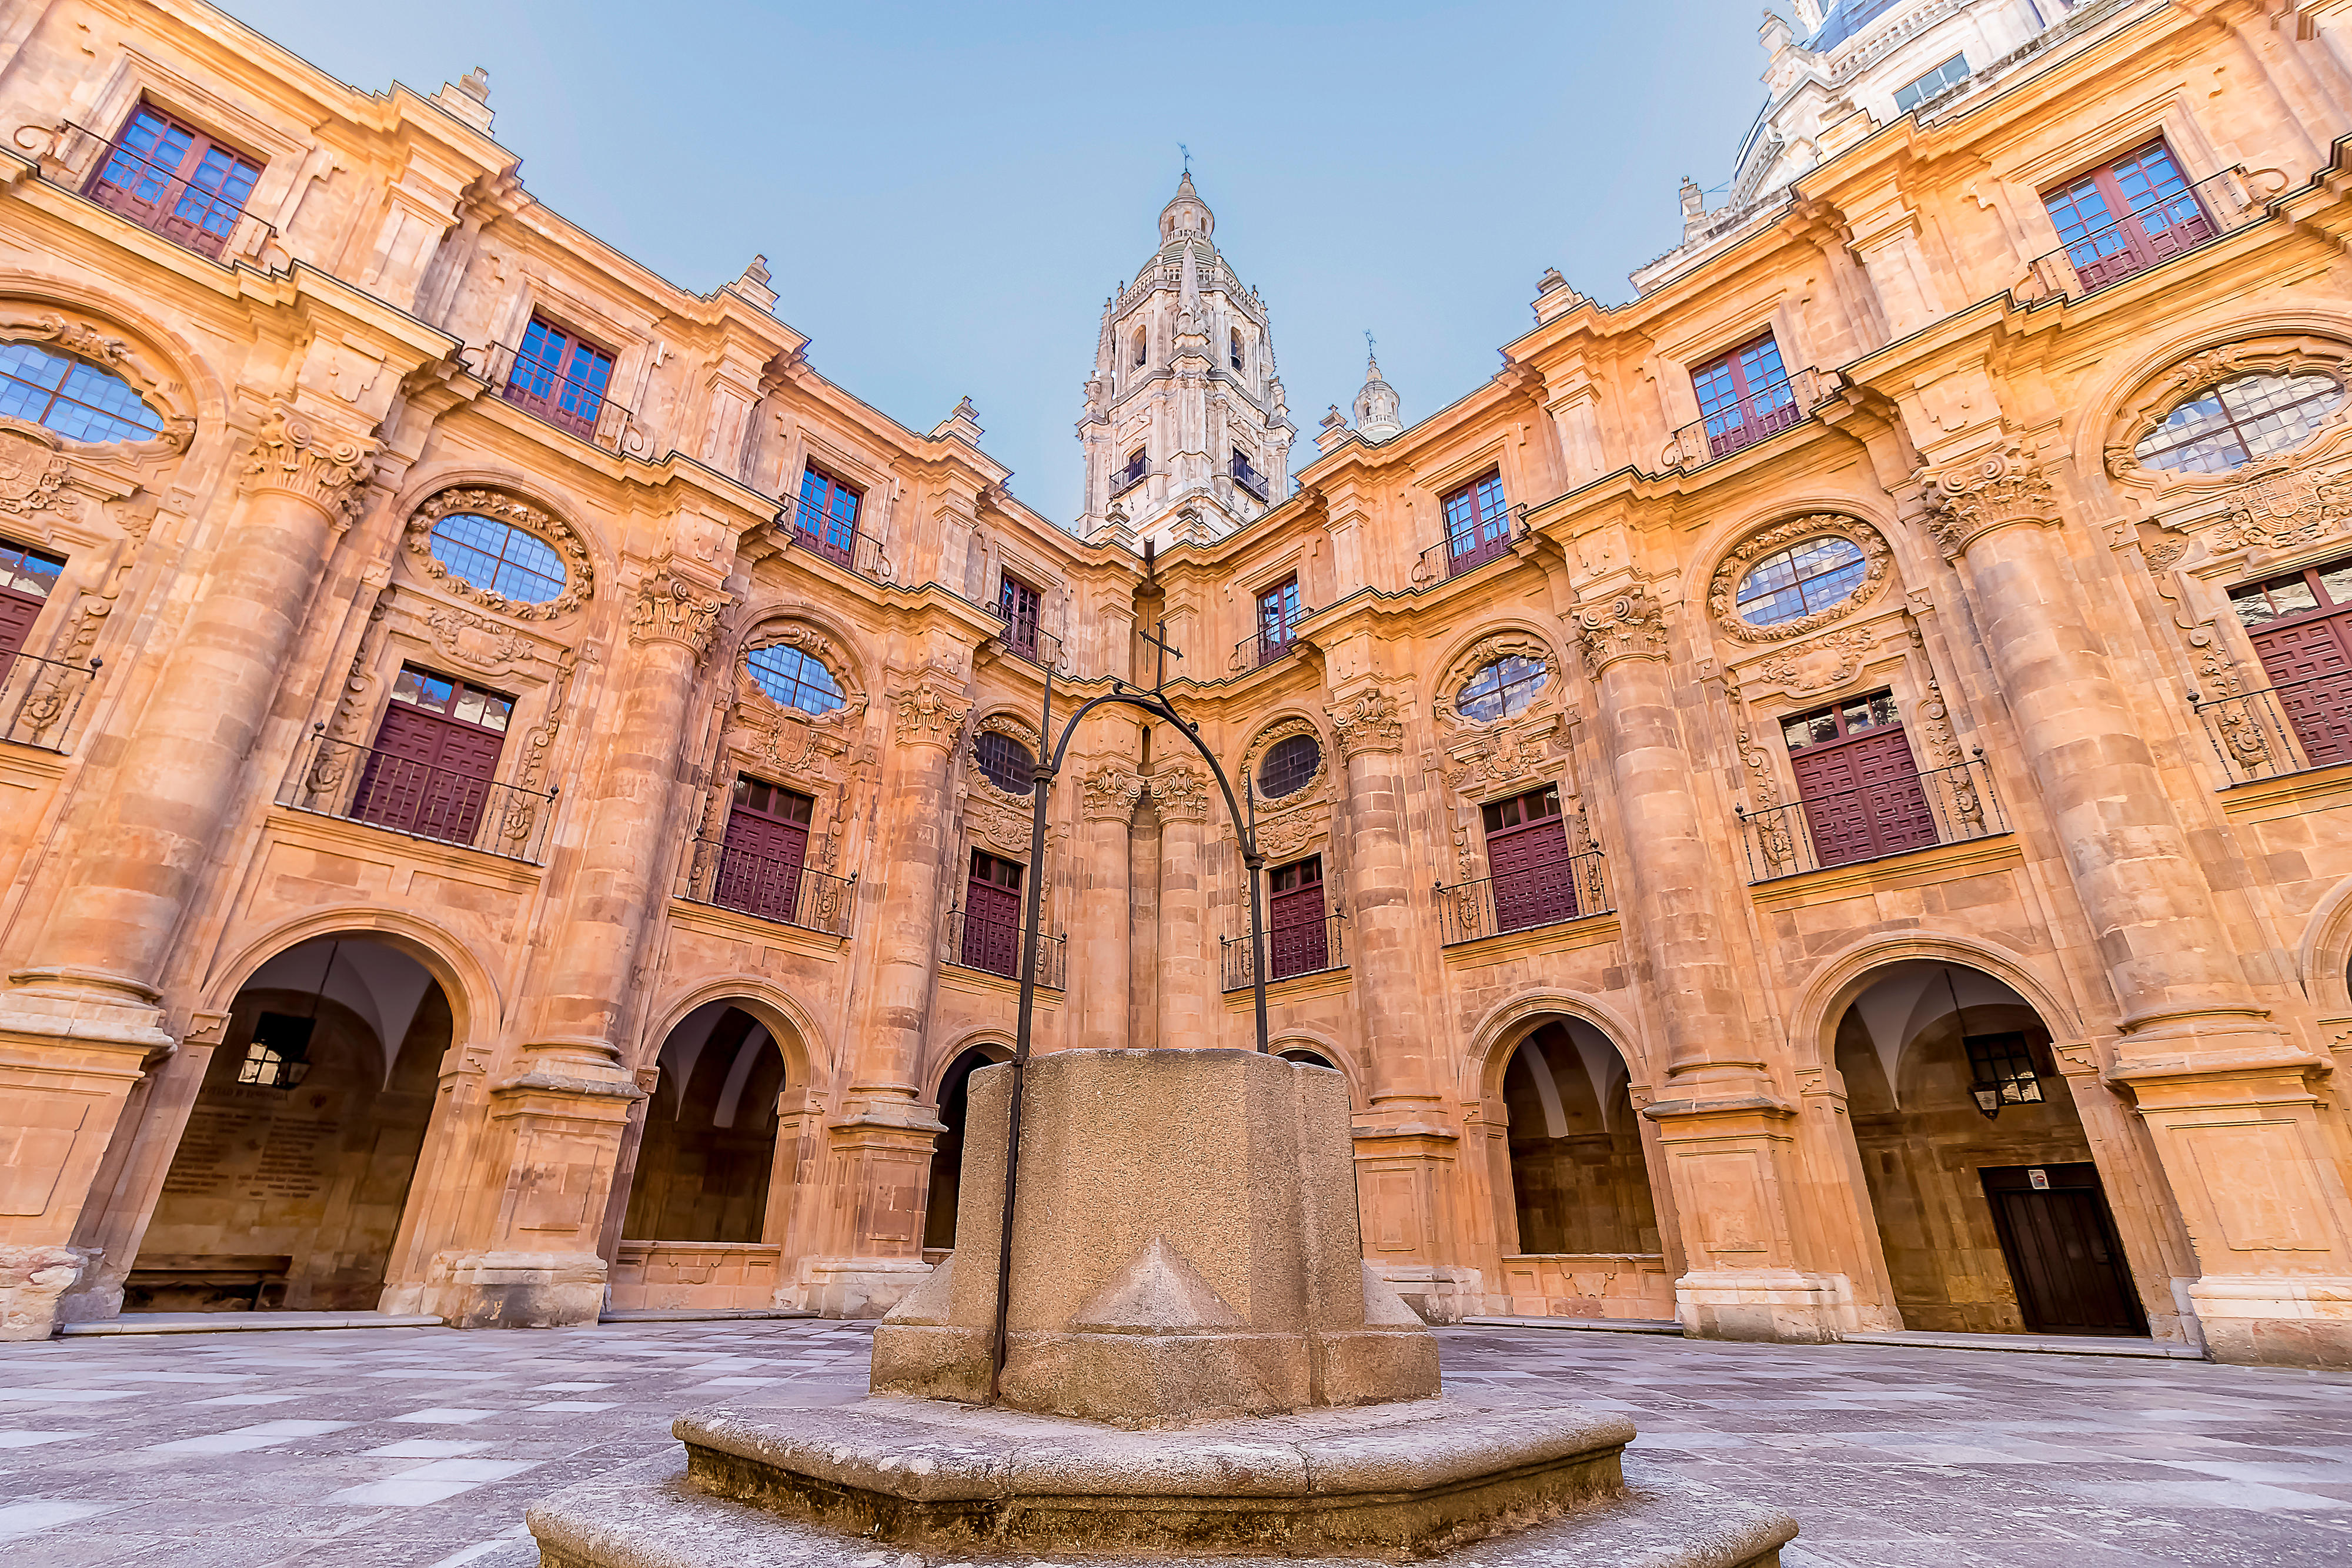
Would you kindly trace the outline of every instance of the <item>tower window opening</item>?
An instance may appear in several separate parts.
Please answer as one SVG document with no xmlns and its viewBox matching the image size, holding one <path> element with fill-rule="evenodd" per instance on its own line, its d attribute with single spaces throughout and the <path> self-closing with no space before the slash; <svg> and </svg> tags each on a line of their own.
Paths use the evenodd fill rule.
<svg viewBox="0 0 2352 1568">
<path fill-rule="evenodd" d="M 1140 329 L 1134 338 L 1133 366 L 1139 369 L 1148 363 L 1148 346 L 1146 334 Z"/>
<path fill-rule="evenodd" d="M 1229 331 L 1229 364 L 1232 369 L 1238 371 L 1244 368 L 1244 361 L 1242 336 L 1236 327 Z"/>
</svg>

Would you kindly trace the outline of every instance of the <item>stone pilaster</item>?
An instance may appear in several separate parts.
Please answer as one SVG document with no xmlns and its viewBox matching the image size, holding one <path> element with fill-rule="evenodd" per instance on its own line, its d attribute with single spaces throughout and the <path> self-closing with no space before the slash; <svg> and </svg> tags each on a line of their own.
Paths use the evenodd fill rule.
<svg viewBox="0 0 2352 1568">
<path fill-rule="evenodd" d="M 2063 517 L 2053 484 L 2031 455 L 2013 444 L 1993 455 L 1924 473 L 1925 523 L 1966 584 L 2026 759 L 2122 1014 L 2116 1059 L 2105 1079 L 2135 1098 L 2181 1207 L 2202 1277 L 2190 1288 L 2210 1352 L 2221 1360 L 2352 1366 L 2352 1203 L 2344 1186 L 2347 1128 L 2320 1089 L 2330 1066 L 2272 1010 L 2281 1000 L 2249 982 L 2117 677 L 2074 596 L 2059 530 Z"/>
<path fill-rule="evenodd" d="M 1131 990 L 1129 915 L 1131 880 L 1129 827 L 1145 785 L 1136 776 L 1113 763 L 1106 763 L 1079 777 L 1079 795 L 1087 847 L 1080 867 L 1079 906 L 1074 951 L 1067 956 L 1078 990 L 1079 1012 L 1076 1047 L 1116 1050 L 1128 1045 Z"/>
<path fill-rule="evenodd" d="M 1163 1047 L 1205 1047 L 1219 1044 L 1215 941 L 1208 925 L 1202 855 L 1211 800 L 1209 781 L 1198 768 L 1181 762 L 1158 768 L 1149 784 L 1160 825 L 1160 1009 L 1159 1043 Z"/>
</svg>

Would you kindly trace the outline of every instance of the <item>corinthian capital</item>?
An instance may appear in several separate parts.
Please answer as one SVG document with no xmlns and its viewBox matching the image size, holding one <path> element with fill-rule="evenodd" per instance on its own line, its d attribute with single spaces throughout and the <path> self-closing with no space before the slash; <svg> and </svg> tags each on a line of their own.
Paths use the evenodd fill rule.
<svg viewBox="0 0 2352 1568">
<path fill-rule="evenodd" d="M 944 749 L 951 747 L 972 704 L 932 680 L 926 679 L 894 695 L 894 734 L 897 743 L 903 746 L 933 746 Z"/>
<path fill-rule="evenodd" d="M 1147 788 L 1144 781 L 1133 773 L 1108 762 L 1080 778 L 1082 816 L 1088 821 L 1125 821 L 1131 815 Z"/>
<path fill-rule="evenodd" d="M 670 561 L 664 559 L 644 577 L 627 614 L 630 643 L 672 642 L 690 649 L 698 663 L 707 654 L 714 636 L 718 616 L 730 601 L 728 595 L 717 593 L 676 572 Z"/>
<path fill-rule="evenodd" d="M 1186 764 L 1177 764 L 1157 770 L 1150 780 L 1150 790 L 1161 821 L 1204 821 L 1208 813 L 1210 800 L 1208 781 L 1201 772 Z"/>
<path fill-rule="evenodd" d="M 251 491 L 276 490 L 299 496 L 319 506 L 340 525 L 347 525 L 357 509 L 359 491 L 373 469 L 376 442 L 320 427 L 283 402 L 273 402 L 242 465 L 243 486 Z"/>
<path fill-rule="evenodd" d="M 1625 658 L 1666 659 L 1664 603 L 1650 591 L 1647 582 L 1637 578 L 1629 586 L 1607 599 L 1574 609 L 1568 618 L 1590 673 L 1596 677 L 1610 664 Z"/>
<path fill-rule="evenodd" d="M 1403 747 L 1402 708 L 1386 690 L 1374 686 L 1342 703 L 1326 708 L 1343 758 L 1351 758 L 1360 753 L 1401 751 Z"/>
<path fill-rule="evenodd" d="M 1927 525 L 1945 558 L 1957 558 L 1978 538 L 2009 523 L 2054 524 L 2059 517 L 2053 487 L 2035 457 L 2013 442 L 1995 455 L 1923 472 L 1923 488 Z"/>
</svg>

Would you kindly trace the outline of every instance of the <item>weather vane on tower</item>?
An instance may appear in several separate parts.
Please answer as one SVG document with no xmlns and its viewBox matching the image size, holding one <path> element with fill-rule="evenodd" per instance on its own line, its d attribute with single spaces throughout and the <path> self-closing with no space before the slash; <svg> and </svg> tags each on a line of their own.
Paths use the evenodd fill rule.
<svg viewBox="0 0 2352 1568">
<path fill-rule="evenodd" d="M 1190 171 L 1190 158 L 1189 148 L 1180 141 L 1180 152 L 1182 156 L 1183 162 L 1183 172 L 1188 177 Z"/>
</svg>

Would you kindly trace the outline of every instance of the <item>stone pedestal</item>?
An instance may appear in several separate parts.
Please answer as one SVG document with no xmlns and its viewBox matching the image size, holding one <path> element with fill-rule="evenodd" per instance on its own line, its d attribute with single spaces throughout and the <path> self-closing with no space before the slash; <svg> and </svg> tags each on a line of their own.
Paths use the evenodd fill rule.
<svg viewBox="0 0 2352 1568">
<path fill-rule="evenodd" d="M 1337 1072 L 1239 1050 L 1066 1051 L 1029 1063 L 1002 1401 L 1011 1406 L 1141 1427 L 1436 1395 L 1436 1344 L 1417 1315 L 1361 1260 L 1345 1083 Z M 1010 1065 L 971 1075 L 956 1253 L 876 1332 L 874 1390 L 979 1402 L 989 1397 Z"/>
</svg>

